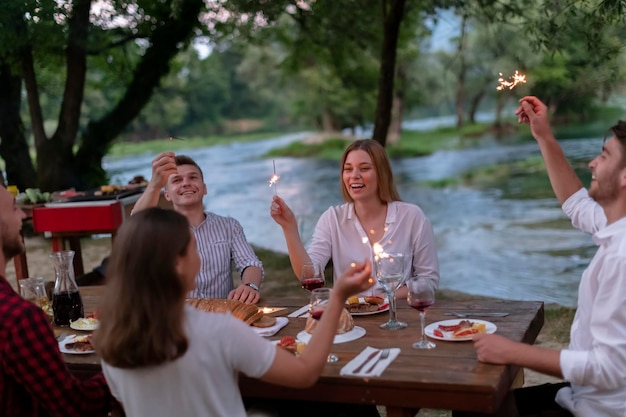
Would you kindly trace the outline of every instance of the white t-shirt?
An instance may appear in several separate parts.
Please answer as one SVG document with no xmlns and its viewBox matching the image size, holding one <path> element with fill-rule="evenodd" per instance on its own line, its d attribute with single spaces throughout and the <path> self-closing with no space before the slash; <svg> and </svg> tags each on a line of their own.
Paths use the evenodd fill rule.
<svg viewBox="0 0 626 417">
<path fill-rule="evenodd" d="M 598 246 L 598 250 L 582 276 L 579 287 L 577 311 L 571 328 L 569 348 L 561 351 L 560 364 L 564 378 L 571 383 L 571 387 L 561 389 L 557 394 L 556 401 L 576 416 L 613 417 L 624 417 L 626 402 L 626 217 L 607 226 L 606 218 L 600 206 L 588 196 L 587 190 L 581 189 L 567 200 L 563 205 L 563 210 L 572 220 L 573 225 L 581 230 L 593 233 L 593 240 Z"/>
<path fill-rule="evenodd" d="M 427 276 L 435 290 L 439 286 L 439 268 L 435 238 L 431 222 L 417 205 L 398 201 L 388 203 L 384 234 L 379 243 L 386 253 L 403 253 L 411 257 L 411 267 L 405 268 L 405 278 L 412 276 Z M 360 262 L 367 258 L 373 262 L 373 253 L 371 243 L 356 215 L 352 202 L 329 208 L 320 216 L 313 235 L 307 246 L 307 252 L 313 261 L 325 266 L 332 257 L 335 281 L 345 271 L 349 269 L 352 262 Z"/>
<path fill-rule="evenodd" d="M 276 347 L 256 333 L 240 320 L 225 314 L 206 313 L 185 305 L 186 329 L 189 340 L 189 347 L 186 353 L 176 360 L 159 366 L 135 369 L 124 369 L 112 367 L 102 361 L 102 368 L 112 393 L 123 404 L 127 417 L 133 417 L 212 416 L 245 417 L 245 411 L 238 386 L 238 373 L 241 372 L 250 377 L 258 378 L 265 374 L 275 359 Z"/>
</svg>

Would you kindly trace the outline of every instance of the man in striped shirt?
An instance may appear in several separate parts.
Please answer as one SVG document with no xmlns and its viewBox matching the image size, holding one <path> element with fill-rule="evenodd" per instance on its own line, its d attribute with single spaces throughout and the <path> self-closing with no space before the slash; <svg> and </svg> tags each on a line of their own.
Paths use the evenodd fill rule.
<svg viewBox="0 0 626 417">
<path fill-rule="evenodd" d="M 242 227 L 238 221 L 229 217 L 220 216 L 204 210 L 203 198 L 207 193 L 207 188 L 204 182 L 202 170 L 192 158 L 184 155 L 176 155 L 171 152 L 163 152 L 155 157 L 152 163 L 152 176 L 144 192 L 135 205 L 133 212 L 157 206 L 161 190 L 165 186 L 165 198 L 172 203 L 175 210 L 186 216 L 189 221 L 198 245 L 198 251 L 201 257 L 201 269 L 196 279 L 196 289 L 189 294 L 190 297 L 235 299 L 247 303 L 256 303 L 260 296 L 260 287 L 263 277 L 262 264 L 247 241 Z M 235 288 L 231 272 L 231 260 L 241 277 L 241 283 Z"/>
</svg>

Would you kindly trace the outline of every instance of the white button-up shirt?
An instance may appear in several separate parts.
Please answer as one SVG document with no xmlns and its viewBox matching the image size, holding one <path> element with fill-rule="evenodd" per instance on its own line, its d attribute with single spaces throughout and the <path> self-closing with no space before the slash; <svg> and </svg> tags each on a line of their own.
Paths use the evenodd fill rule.
<svg viewBox="0 0 626 417">
<path fill-rule="evenodd" d="M 321 215 L 307 249 L 310 258 L 324 267 L 332 257 L 334 280 L 338 279 L 342 273 L 349 269 L 352 262 L 360 262 L 367 258 L 373 262 L 373 252 L 371 243 L 379 243 L 386 253 L 403 253 L 409 257 L 411 267 L 405 268 L 405 279 L 409 276 L 423 276 L 429 279 L 434 289 L 439 287 L 439 267 L 435 239 L 431 223 L 418 205 L 397 201 L 388 203 L 384 234 L 380 242 L 370 242 L 354 211 L 354 205 L 349 203 L 329 208 Z"/>
<path fill-rule="evenodd" d="M 577 311 L 571 329 L 569 348 L 561 351 L 560 364 L 563 375 L 571 384 L 571 388 L 562 388 L 556 396 L 557 402 L 576 416 L 611 417 L 626 417 L 626 217 L 606 226 L 607 220 L 601 207 L 590 197 L 585 189 L 581 189 L 567 200 L 563 205 L 563 210 L 572 220 L 573 225 L 579 229 L 593 234 L 593 240 L 599 247 L 594 257 L 583 274 L 579 287 Z"/>
</svg>

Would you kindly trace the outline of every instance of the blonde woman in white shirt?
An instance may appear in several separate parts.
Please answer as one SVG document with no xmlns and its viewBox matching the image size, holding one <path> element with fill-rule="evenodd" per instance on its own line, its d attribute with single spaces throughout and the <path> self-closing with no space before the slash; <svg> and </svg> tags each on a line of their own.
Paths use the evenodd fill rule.
<svg viewBox="0 0 626 417">
<path fill-rule="evenodd" d="M 439 268 L 434 235 L 431 223 L 419 206 L 401 201 L 395 185 L 391 168 L 385 149 L 376 141 L 369 139 L 353 141 L 345 150 L 341 162 L 341 188 L 345 204 L 328 208 L 321 216 L 307 248 L 301 240 L 295 215 L 282 198 L 274 196 L 270 211 L 271 216 L 283 229 L 293 270 L 299 278 L 303 263 L 312 261 L 324 266 L 332 259 L 334 270 L 334 280 L 339 279 L 339 274 L 354 262 L 366 258 L 373 260 L 374 245 L 380 245 L 386 253 L 402 253 L 409 256 L 411 268 L 406 268 L 405 276 L 423 276 L 428 278 L 435 290 L 439 283 Z M 406 297 L 406 287 L 397 291 L 397 298 Z"/>
</svg>

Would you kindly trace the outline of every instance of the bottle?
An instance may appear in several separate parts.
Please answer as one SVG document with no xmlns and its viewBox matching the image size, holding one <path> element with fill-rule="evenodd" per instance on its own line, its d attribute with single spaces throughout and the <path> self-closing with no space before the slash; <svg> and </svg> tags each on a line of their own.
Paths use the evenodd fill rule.
<svg viewBox="0 0 626 417">
<path fill-rule="evenodd" d="M 74 277 L 73 260 L 75 252 L 70 250 L 66 251 L 55 252 L 49 255 L 53 263 L 55 272 L 55 284 L 53 292 L 52 303 L 54 322 L 55 326 L 69 326 L 70 321 L 74 321 L 84 316 L 84 310 L 82 300 Z"/>
</svg>

